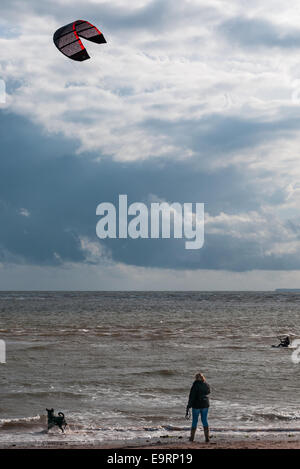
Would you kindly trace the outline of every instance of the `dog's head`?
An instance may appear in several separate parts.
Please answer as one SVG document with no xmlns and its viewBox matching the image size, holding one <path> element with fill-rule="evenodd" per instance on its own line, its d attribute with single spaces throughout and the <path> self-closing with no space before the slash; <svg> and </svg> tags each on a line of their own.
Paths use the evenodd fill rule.
<svg viewBox="0 0 300 469">
<path fill-rule="evenodd" d="M 46 408 L 47 414 L 48 412 L 48 417 L 49 417 L 53 416 L 54 412 L 54 409 L 53 408 L 51 409 Z"/>
</svg>

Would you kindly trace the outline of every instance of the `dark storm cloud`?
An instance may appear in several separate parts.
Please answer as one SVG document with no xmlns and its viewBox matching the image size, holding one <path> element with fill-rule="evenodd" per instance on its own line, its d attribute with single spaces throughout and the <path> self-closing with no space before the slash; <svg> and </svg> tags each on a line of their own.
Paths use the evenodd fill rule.
<svg viewBox="0 0 300 469">
<path fill-rule="evenodd" d="M 66 261 L 79 262 L 88 262 L 80 246 L 79 237 L 87 237 L 92 241 L 98 243 L 95 231 L 97 220 L 95 213 L 96 207 L 100 202 L 112 202 L 117 206 L 118 194 L 128 194 L 128 204 L 137 201 L 147 201 L 152 194 L 169 202 L 204 202 L 211 216 L 222 211 L 233 214 L 241 211 L 259 209 L 262 197 L 257 188 L 247 180 L 247 175 L 230 168 L 211 173 L 202 170 L 196 159 L 183 162 L 158 160 L 155 164 L 151 161 L 122 164 L 106 159 L 99 163 L 90 158 L 76 157 L 71 153 L 72 145 L 61 138 L 43 135 L 40 128 L 19 117 L 2 113 L 0 124 L 1 149 L 0 170 L 0 198 L 1 228 L 0 234 L 1 260 L 6 261 L 18 258 L 23 262 L 38 265 L 51 265 Z M 177 269 L 189 268 L 224 269 L 242 271 L 257 268 L 265 269 L 296 268 L 300 264 L 295 256 L 276 257 L 261 255 L 260 241 L 232 238 L 222 234 L 207 234 L 204 248 L 197 251 L 184 250 L 184 240 L 107 240 L 102 243 L 111 251 L 112 259 L 130 265 L 165 267 Z M 20 209 L 27 209 L 30 216 L 22 216 Z M 10 136 L 10 131 L 14 128 L 14 140 Z"/>
<path fill-rule="evenodd" d="M 145 121 L 141 124 L 143 128 L 149 127 L 159 133 L 172 137 L 174 143 L 182 147 L 191 149 L 200 156 L 203 156 L 208 160 L 200 162 L 205 166 L 218 155 L 222 154 L 225 158 L 228 153 L 254 147 L 264 143 L 270 142 L 277 138 L 290 136 L 294 130 L 298 130 L 300 123 L 300 117 L 292 115 L 285 117 L 283 112 L 282 118 L 277 120 L 269 121 L 247 118 L 240 116 L 232 116 L 212 114 L 197 120 L 182 119 L 174 122 L 161 119 L 157 120 L 153 119 Z"/>
<path fill-rule="evenodd" d="M 255 48 L 260 46 L 272 48 L 273 47 L 278 47 L 286 49 L 299 48 L 300 46 L 300 29 L 292 31 L 286 29 L 286 28 L 277 26 L 266 20 L 255 18 L 250 19 L 237 17 L 224 22 L 218 27 L 218 31 L 225 36 L 233 44 L 239 44 L 248 48 Z"/>
<path fill-rule="evenodd" d="M 216 235 L 210 234 L 205 237 L 205 244 L 203 248 L 199 250 L 184 250 L 184 241 L 180 240 L 150 240 L 151 246 L 149 250 L 149 240 L 136 240 L 128 239 L 121 243 L 112 240 L 108 241 L 108 245 L 113 249 L 114 255 L 118 260 L 126 264 L 133 264 L 138 266 L 157 267 L 166 267 L 179 270 L 184 269 L 194 269 L 223 270 L 237 272 L 242 272 L 254 270 L 297 270 L 300 266 L 300 258 L 294 254 L 274 255 L 264 255 L 261 248 L 259 240 L 253 241 L 246 239 L 239 239 L 220 234 Z"/>
</svg>

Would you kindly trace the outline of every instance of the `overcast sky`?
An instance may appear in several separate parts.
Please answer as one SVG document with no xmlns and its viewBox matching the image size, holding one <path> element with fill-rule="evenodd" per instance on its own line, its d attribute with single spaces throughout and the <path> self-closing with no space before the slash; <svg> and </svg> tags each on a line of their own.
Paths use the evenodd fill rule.
<svg viewBox="0 0 300 469">
<path fill-rule="evenodd" d="M 1 5 L 0 32 L 0 77 L 6 84 L 6 103 L 0 98 L 0 227 L 0 289 L 88 289 L 265 290 L 281 287 L 300 287 L 300 154 L 300 5 L 288 5 L 285 1 L 207 0 L 134 0 L 43 0 L 11 0 Z M 96 235 L 96 206 L 102 202 L 117 203 L 118 194 L 128 194 L 128 202 L 205 202 L 205 245 L 195 252 L 184 249 L 184 240 L 99 240 Z M 99 27 L 108 43 L 101 45 L 85 42 L 92 59 L 81 63 L 69 60 L 54 47 L 52 36 L 56 29 L 76 19 L 86 19 Z"/>
</svg>

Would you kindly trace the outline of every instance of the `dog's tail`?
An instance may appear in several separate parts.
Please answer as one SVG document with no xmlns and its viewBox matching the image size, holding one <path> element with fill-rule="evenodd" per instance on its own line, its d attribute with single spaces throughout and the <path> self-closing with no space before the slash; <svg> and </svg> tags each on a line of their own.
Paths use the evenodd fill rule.
<svg viewBox="0 0 300 469">
<path fill-rule="evenodd" d="M 64 418 L 65 417 L 63 413 L 62 412 L 58 412 L 58 416 L 60 416 Z"/>
</svg>

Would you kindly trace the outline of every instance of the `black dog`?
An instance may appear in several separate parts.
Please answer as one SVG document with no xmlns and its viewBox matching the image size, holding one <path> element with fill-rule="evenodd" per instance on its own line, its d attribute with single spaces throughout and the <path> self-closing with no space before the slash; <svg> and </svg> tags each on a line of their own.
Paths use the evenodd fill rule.
<svg viewBox="0 0 300 469">
<path fill-rule="evenodd" d="M 48 415 L 48 430 L 52 428 L 52 427 L 56 425 L 64 432 L 64 429 L 67 425 L 64 414 L 61 412 L 58 413 L 58 416 L 55 416 L 54 413 L 54 409 L 48 409 L 46 408 Z"/>
</svg>

